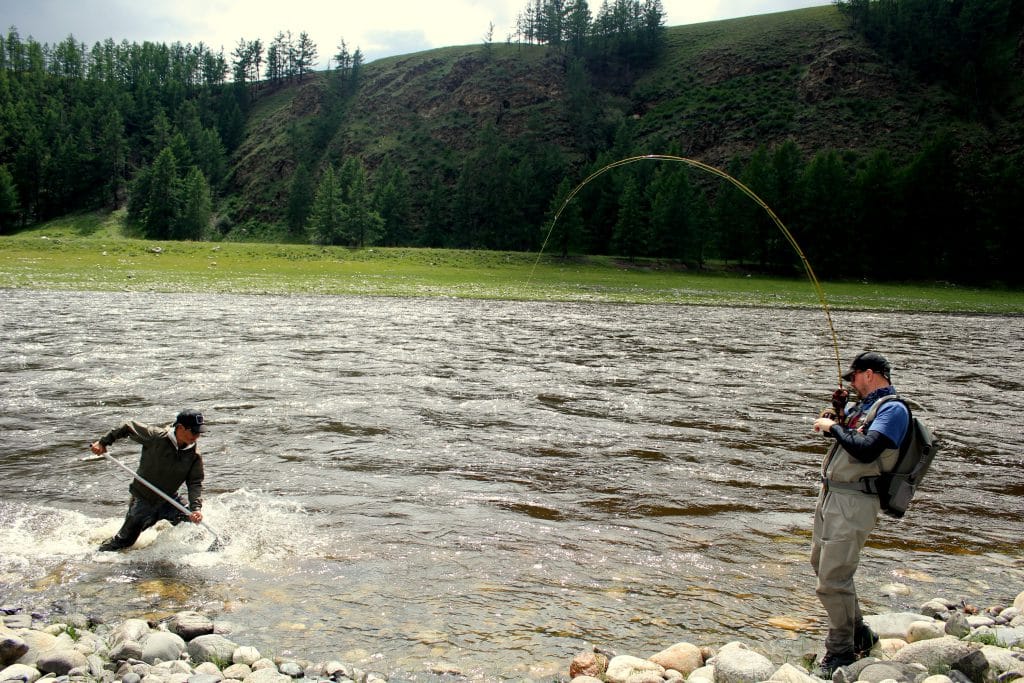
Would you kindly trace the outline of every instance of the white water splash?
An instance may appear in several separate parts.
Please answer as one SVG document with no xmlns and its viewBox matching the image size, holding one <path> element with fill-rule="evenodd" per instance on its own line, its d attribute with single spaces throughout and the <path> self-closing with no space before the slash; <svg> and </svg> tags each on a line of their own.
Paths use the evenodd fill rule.
<svg viewBox="0 0 1024 683">
<path fill-rule="evenodd" d="M 80 560 L 107 563 L 158 561 L 179 565 L 205 567 L 223 564 L 248 566 L 256 569 L 280 565 L 281 560 L 296 555 L 316 555 L 318 548 L 324 547 L 324 539 L 318 539 L 309 515 L 299 504 L 270 496 L 260 491 L 239 490 L 207 499 L 203 519 L 218 535 L 220 543 L 214 546 L 214 537 L 202 526 L 185 523 L 174 526 L 164 520 L 145 531 L 130 549 L 118 552 L 99 552 L 98 545 L 118 531 L 123 517 L 96 518 L 76 511 L 19 503 L 0 502 L 0 573 L 3 583 L 13 579 L 12 574 L 25 578 L 58 564 Z"/>
</svg>

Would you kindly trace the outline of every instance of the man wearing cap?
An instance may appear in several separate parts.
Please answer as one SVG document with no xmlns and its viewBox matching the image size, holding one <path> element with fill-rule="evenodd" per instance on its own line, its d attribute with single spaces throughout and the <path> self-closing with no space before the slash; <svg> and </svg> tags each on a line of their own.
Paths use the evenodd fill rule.
<svg viewBox="0 0 1024 683">
<path fill-rule="evenodd" d="M 875 403 L 884 396 L 897 394 L 890 381 L 891 367 L 887 359 L 879 353 L 868 351 L 857 355 L 842 378 L 856 391 L 860 401 L 847 409 L 844 424 L 824 415 L 814 421 L 814 431 L 835 439 L 822 463 L 822 485 L 815 512 L 812 541 L 811 563 L 817 577 L 816 593 L 829 617 L 829 629 L 825 644 L 826 653 L 815 674 L 830 679 L 835 670 L 867 655 L 879 638 L 864 622 L 855 590 L 854 576 L 862 549 L 869 534 L 875 527 L 880 507 L 878 494 L 865 492 L 862 480 L 892 469 L 909 426 L 909 412 L 899 400 L 885 401 L 873 410 Z"/>
<path fill-rule="evenodd" d="M 129 421 L 110 431 L 91 445 L 91 450 L 98 455 L 106 453 L 108 447 L 118 440 L 127 437 L 143 446 L 136 475 L 171 497 L 184 504 L 177 491 L 183 483 L 187 486 L 189 516 L 185 515 L 135 478 L 129 486 L 131 496 L 128 510 L 123 524 L 117 534 L 100 545 L 99 550 L 106 551 L 118 550 L 132 546 L 144 530 L 165 519 L 176 525 L 187 519 L 197 524 L 202 521 L 202 495 L 204 475 L 203 461 L 197 447 L 197 439 L 206 429 L 202 412 L 188 408 L 178 414 L 174 423 L 164 427 L 152 427 L 136 421 Z"/>
</svg>

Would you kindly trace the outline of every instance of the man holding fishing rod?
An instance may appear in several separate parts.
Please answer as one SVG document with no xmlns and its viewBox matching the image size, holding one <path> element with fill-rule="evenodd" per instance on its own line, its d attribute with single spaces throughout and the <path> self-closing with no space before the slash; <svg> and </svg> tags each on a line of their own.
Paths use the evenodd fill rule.
<svg viewBox="0 0 1024 683">
<path fill-rule="evenodd" d="M 845 389 L 840 388 L 833 397 L 833 408 L 825 411 L 814 423 L 814 430 L 834 439 L 822 463 L 822 484 L 815 512 L 812 541 L 811 562 L 817 577 L 816 594 L 829 616 L 829 630 L 825 641 L 826 653 L 815 674 L 828 680 L 837 669 L 866 656 L 879 638 L 863 620 L 853 580 L 862 548 L 877 522 L 880 506 L 879 494 L 865 492 L 864 482 L 892 469 L 909 426 L 910 417 L 905 404 L 896 400 L 877 401 L 883 397 L 897 394 L 890 381 L 891 365 L 883 355 L 868 351 L 857 355 L 842 378 L 856 391 L 860 401 L 847 410 Z"/>
<path fill-rule="evenodd" d="M 115 551 L 132 546 L 142 532 L 164 518 L 175 525 L 187 519 L 196 524 L 202 524 L 202 497 L 204 474 L 204 464 L 197 447 L 198 438 L 206 429 L 202 412 L 187 408 L 178 414 L 174 423 L 164 427 L 152 427 L 136 421 L 129 421 L 112 430 L 89 446 L 95 455 L 105 455 L 109 446 L 125 437 L 142 445 L 139 467 L 129 487 L 131 498 L 124 522 L 117 534 L 100 545 L 100 551 Z M 177 491 L 183 483 L 187 486 L 189 515 L 184 514 L 185 507 Z"/>
</svg>

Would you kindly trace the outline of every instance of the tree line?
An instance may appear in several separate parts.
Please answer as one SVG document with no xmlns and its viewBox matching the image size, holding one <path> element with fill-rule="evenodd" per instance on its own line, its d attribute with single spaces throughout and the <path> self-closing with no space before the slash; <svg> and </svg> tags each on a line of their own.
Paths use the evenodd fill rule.
<svg viewBox="0 0 1024 683">
<path fill-rule="evenodd" d="M 177 154 L 177 165 L 196 166 L 209 190 L 221 187 L 226 173 L 228 156 L 242 139 L 249 101 L 227 78 L 230 67 L 223 55 L 202 45 L 98 42 L 90 48 L 71 36 L 53 46 L 22 38 L 14 26 L 0 38 L 0 231 L 82 210 L 124 206 L 130 182 L 169 146 Z"/>
<path fill-rule="evenodd" d="M 522 43 L 547 45 L 557 48 L 570 57 L 585 60 L 593 74 L 600 75 L 642 69 L 657 59 L 663 47 L 665 16 L 662 0 L 603 0 L 595 16 L 586 0 L 531 0 L 517 17 L 515 33 L 508 38 Z"/>
<path fill-rule="evenodd" d="M 659 141 L 640 143 L 634 139 L 631 121 L 616 130 L 613 144 L 585 167 L 573 169 L 565 157 L 533 137 L 505 142 L 493 126 L 486 127 L 465 160 L 451 190 L 435 178 L 424 192 L 410 193 L 410 180 L 402 166 L 388 163 L 371 178 L 359 159 L 348 156 L 338 169 L 328 165 L 319 183 L 303 239 L 323 244 L 409 246 L 530 251 L 545 249 L 552 255 L 606 254 L 627 258 L 650 257 L 697 269 L 713 262 L 783 275 L 798 275 L 803 267 L 798 254 L 765 210 L 732 183 L 672 160 L 641 160 L 609 169 L 615 162 L 644 155 L 680 156 L 679 151 Z M 826 149 L 807 156 L 792 139 L 774 147 L 760 146 L 748 157 L 735 157 L 723 170 L 757 195 L 780 218 L 818 274 L 829 279 L 932 280 L 981 284 L 997 281 L 1018 287 L 1024 280 L 1014 262 L 1022 244 L 1019 217 L 1024 214 L 1024 155 L 996 157 L 963 151 L 952 134 L 941 134 L 910 160 L 899 164 L 886 149 L 855 152 Z M 568 196 L 586 177 L 591 179 L 566 203 Z"/>
<path fill-rule="evenodd" d="M 764 209 L 731 183 L 675 161 L 644 160 L 607 170 L 610 164 L 642 154 L 679 156 L 678 150 L 657 141 L 635 142 L 629 121 L 618 129 L 613 145 L 584 167 L 572 170 L 565 158 L 533 140 L 505 143 L 489 127 L 466 159 L 451 194 L 435 186 L 411 201 L 400 191 L 401 210 L 394 209 L 394 196 L 369 189 L 372 209 L 389 216 L 400 215 L 401 236 L 381 227 L 379 243 L 418 246 L 536 251 L 546 242 L 548 253 L 561 255 L 604 254 L 626 258 L 651 257 L 698 269 L 713 261 L 778 274 L 800 274 L 802 266 L 798 255 Z M 1014 262 L 1022 244 L 1019 216 L 1024 215 L 1024 155 L 991 157 L 982 152 L 964 152 L 951 134 L 942 134 L 907 162 L 898 164 L 886 149 L 855 152 L 825 149 L 808 156 L 791 140 L 774 147 L 759 146 L 748 158 L 736 156 L 724 170 L 760 197 L 783 222 L 817 272 L 830 279 L 905 280 L 944 280 L 952 282 L 1022 284 L 1024 280 Z M 384 173 L 390 186 L 407 187 L 408 181 L 400 167 Z M 566 203 L 567 196 L 586 178 L 596 175 Z"/>
<path fill-rule="evenodd" d="M 599 174 L 567 204 L 563 203 L 576 184 L 615 161 L 636 155 L 674 153 L 663 140 L 637 140 L 632 120 L 613 127 L 601 117 L 586 55 L 598 45 L 616 10 L 633 33 L 662 16 L 658 1 L 607 0 L 584 32 L 578 53 L 567 25 L 590 15 L 582 0 L 534 0 L 527 9 L 524 38 L 567 53 L 565 115 L 575 136 L 571 151 L 558 150 L 533 127 L 514 138 L 503 137 L 493 126 L 484 126 L 452 177 L 437 174 L 420 186 L 396 160 L 369 170 L 357 156 L 325 161 L 323 151 L 344 122 L 346 106 L 359 87 L 363 56 L 341 42 L 326 77 L 329 105 L 294 144 L 295 160 L 286 204 L 266 207 L 263 220 L 236 227 L 221 219 L 236 199 L 225 195 L 229 157 L 241 141 L 255 90 L 302 79 L 317 48 L 282 32 L 265 51 L 260 41 L 240 41 L 231 61 L 203 46 L 101 42 L 90 48 L 70 37 L 53 47 L 22 39 L 14 28 L 0 38 L 0 232 L 79 210 L 127 206 L 129 220 L 146 236 L 163 239 L 275 239 L 323 244 L 451 247 L 535 251 L 547 240 L 547 250 L 563 255 L 594 254 L 660 258 L 697 269 L 713 261 L 781 273 L 799 272 L 798 258 L 762 209 L 731 185 L 674 162 L 640 162 Z M 998 155 L 960 145 L 952 135 L 940 135 L 910 159 L 897 161 L 885 150 L 803 152 L 793 141 L 733 158 L 725 170 L 760 196 L 786 224 L 819 274 L 831 278 L 920 279 L 1021 284 L 1022 275 L 1012 262 L 1020 246 L 1019 216 L 1024 214 L 1024 158 L 1020 152 Z"/>
<path fill-rule="evenodd" d="M 277 33 L 272 42 L 265 48 L 261 39 L 252 40 L 240 39 L 233 53 L 233 78 L 235 83 L 252 83 L 254 92 L 262 85 L 278 85 L 295 80 L 299 82 L 316 66 L 319 55 L 317 46 L 306 31 L 301 31 L 296 39 L 290 31 L 282 31 Z"/>
<path fill-rule="evenodd" d="M 88 46 L 71 36 L 54 45 L 22 38 L 15 26 L 0 36 L 0 234 L 75 211 L 126 206 L 129 219 L 148 238 L 199 239 L 210 235 L 209 223 L 226 184 L 229 156 L 242 141 L 249 109 L 259 89 L 302 80 L 317 61 L 317 48 L 303 31 L 295 41 L 290 32 L 279 32 L 265 52 L 261 41 L 240 41 L 229 62 L 222 50 L 214 51 L 202 44 L 116 43 L 110 39 Z M 331 91 L 347 97 L 354 92 L 362 64 L 361 51 L 349 52 L 343 40 L 335 57 Z"/>
</svg>

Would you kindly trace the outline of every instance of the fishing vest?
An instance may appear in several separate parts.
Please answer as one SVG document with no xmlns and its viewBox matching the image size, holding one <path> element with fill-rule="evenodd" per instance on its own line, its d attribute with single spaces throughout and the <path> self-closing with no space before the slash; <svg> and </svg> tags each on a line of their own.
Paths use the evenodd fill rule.
<svg viewBox="0 0 1024 683">
<path fill-rule="evenodd" d="M 883 450 L 880 456 L 871 462 L 866 463 L 859 461 L 842 448 L 839 441 L 835 440 L 827 453 L 822 465 L 822 479 L 830 483 L 857 483 L 866 477 L 877 477 L 883 472 L 892 471 L 899 456 L 899 443 L 894 447 Z M 856 430 L 862 434 L 867 432 L 878 410 L 885 402 L 877 400 L 862 421 L 859 415 L 855 416 L 856 422 Z M 848 487 L 842 487 L 846 490 L 852 490 Z"/>
</svg>

